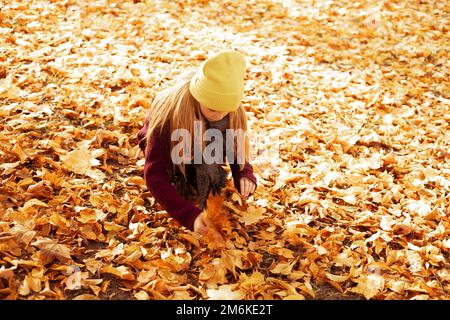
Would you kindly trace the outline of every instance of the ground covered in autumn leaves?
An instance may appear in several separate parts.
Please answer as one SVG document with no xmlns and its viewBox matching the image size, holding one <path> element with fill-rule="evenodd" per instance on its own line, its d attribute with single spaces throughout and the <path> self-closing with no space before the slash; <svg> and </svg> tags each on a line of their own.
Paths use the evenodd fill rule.
<svg viewBox="0 0 450 320">
<path fill-rule="evenodd" d="M 450 247 L 450 146 L 448 1 L 219 1 L 5 1 L 0 6 L 0 299 L 450 299 L 449 255 Z M 226 191 L 225 208 L 232 218 L 225 250 L 214 250 L 191 232 L 178 226 L 147 192 L 143 179 L 143 155 L 136 144 L 136 134 L 143 124 L 149 103 L 161 86 L 187 68 L 195 67 L 211 53 L 231 47 L 246 55 L 248 64 L 246 93 L 243 104 L 248 114 L 254 148 L 253 163 L 259 183 L 255 195 L 243 202 L 230 182 Z"/>
</svg>

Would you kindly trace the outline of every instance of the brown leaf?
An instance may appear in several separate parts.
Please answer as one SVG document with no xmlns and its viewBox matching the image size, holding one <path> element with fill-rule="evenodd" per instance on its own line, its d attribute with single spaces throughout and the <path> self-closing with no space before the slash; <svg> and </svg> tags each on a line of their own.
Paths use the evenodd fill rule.
<svg viewBox="0 0 450 320">
<path fill-rule="evenodd" d="M 43 254 L 47 256 L 55 257 L 62 261 L 71 260 L 71 252 L 69 247 L 63 244 L 59 244 L 54 240 L 47 238 L 40 237 L 31 244 L 40 249 Z"/>
<path fill-rule="evenodd" d="M 131 281 L 135 280 L 135 277 L 128 267 L 124 266 L 114 267 L 111 265 L 106 265 L 108 266 L 104 266 L 101 270 L 101 272 L 105 273 L 109 273 L 123 280 Z"/>
</svg>

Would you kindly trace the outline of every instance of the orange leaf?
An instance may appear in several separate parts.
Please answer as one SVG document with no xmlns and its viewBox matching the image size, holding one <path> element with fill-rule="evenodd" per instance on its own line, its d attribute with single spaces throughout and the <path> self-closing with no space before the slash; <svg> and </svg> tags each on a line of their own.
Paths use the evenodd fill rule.
<svg viewBox="0 0 450 320">
<path fill-rule="evenodd" d="M 111 265 L 107 265 L 109 266 L 104 266 L 101 270 L 101 272 L 105 273 L 109 273 L 123 280 L 126 280 L 131 281 L 135 280 L 135 277 L 131 272 L 128 267 L 124 266 L 114 267 Z"/>
</svg>

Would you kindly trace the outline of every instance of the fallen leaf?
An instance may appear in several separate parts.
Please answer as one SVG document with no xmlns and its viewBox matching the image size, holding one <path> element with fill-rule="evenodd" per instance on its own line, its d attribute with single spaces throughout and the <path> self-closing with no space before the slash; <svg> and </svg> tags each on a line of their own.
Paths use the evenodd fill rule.
<svg viewBox="0 0 450 320">
<path fill-rule="evenodd" d="M 123 280 L 131 281 L 135 280 L 135 277 L 128 267 L 124 266 L 113 267 L 112 265 L 108 265 L 101 268 L 101 272 L 104 273 L 109 273 Z"/>
<path fill-rule="evenodd" d="M 133 296 L 138 300 L 150 300 L 150 298 L 147 292 L 146 292 L 142 290 L 138 292 Z"/>
<path fill-rule="evenodd" d="M 254 224 L 265 218 L 264 214 L 265 214 L 266 210 L 264 208 L 260 207 L 248 206 L 247 211 L 243 212 L 241 217 L 239 217 L 239 220 L 245 224 L 246 226 Z"/>
<path fill-rule="evenodd" d="M 237 285 L 221 285 L 218 290 L 214 289 L 207 289 L 207 295 L 209 300 L 240 300 L 244 298 L 244 296 L 240 291 L 236 290 L 234 290 L 236 286 Z"/>
<path fill-rule="evenodd" d="M 99 300 L 99 298 L 97 296 L 89 294 L 83 294 L 79 295 L 73 298 L 72 300 Z"/>
<path fill-rule="evenodd" d="M 55 257 L 60 260 L 62 261 L 71 260 L 71 252 L 69 247 L 63 244 L 59 244 L 54 240 L 47 238 L 39 237 L 31 244 L 34 246 L 39 248 L 44 255 L 49 255 L 47 256 Z"/>
<path fill-rule="evenodd" d="M 370 299 L 374 297 L 380 293 L 384 288 L 385 282 L 383 276 L 375 274 L 370 274 L 366 276 L 361 276 L 357 279 L 358 285 L 350 290 L 353 292 L 359 293 L 365 296 L 366 299 Z"/>
</svg>

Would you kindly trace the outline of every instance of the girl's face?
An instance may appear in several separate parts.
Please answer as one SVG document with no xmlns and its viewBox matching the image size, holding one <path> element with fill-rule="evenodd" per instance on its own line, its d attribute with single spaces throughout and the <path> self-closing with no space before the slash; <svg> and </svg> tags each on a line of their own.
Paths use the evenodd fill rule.
<svg viewBox="0 0 450 320">
<path fill-rule="evenodd" d="M 200 104 L 200 109 L 204 117 L 209 121 L 218 121 L 224 118 L 229 112 L 222 112 L 213 110 L 206 107 Z"/>
</svg>

